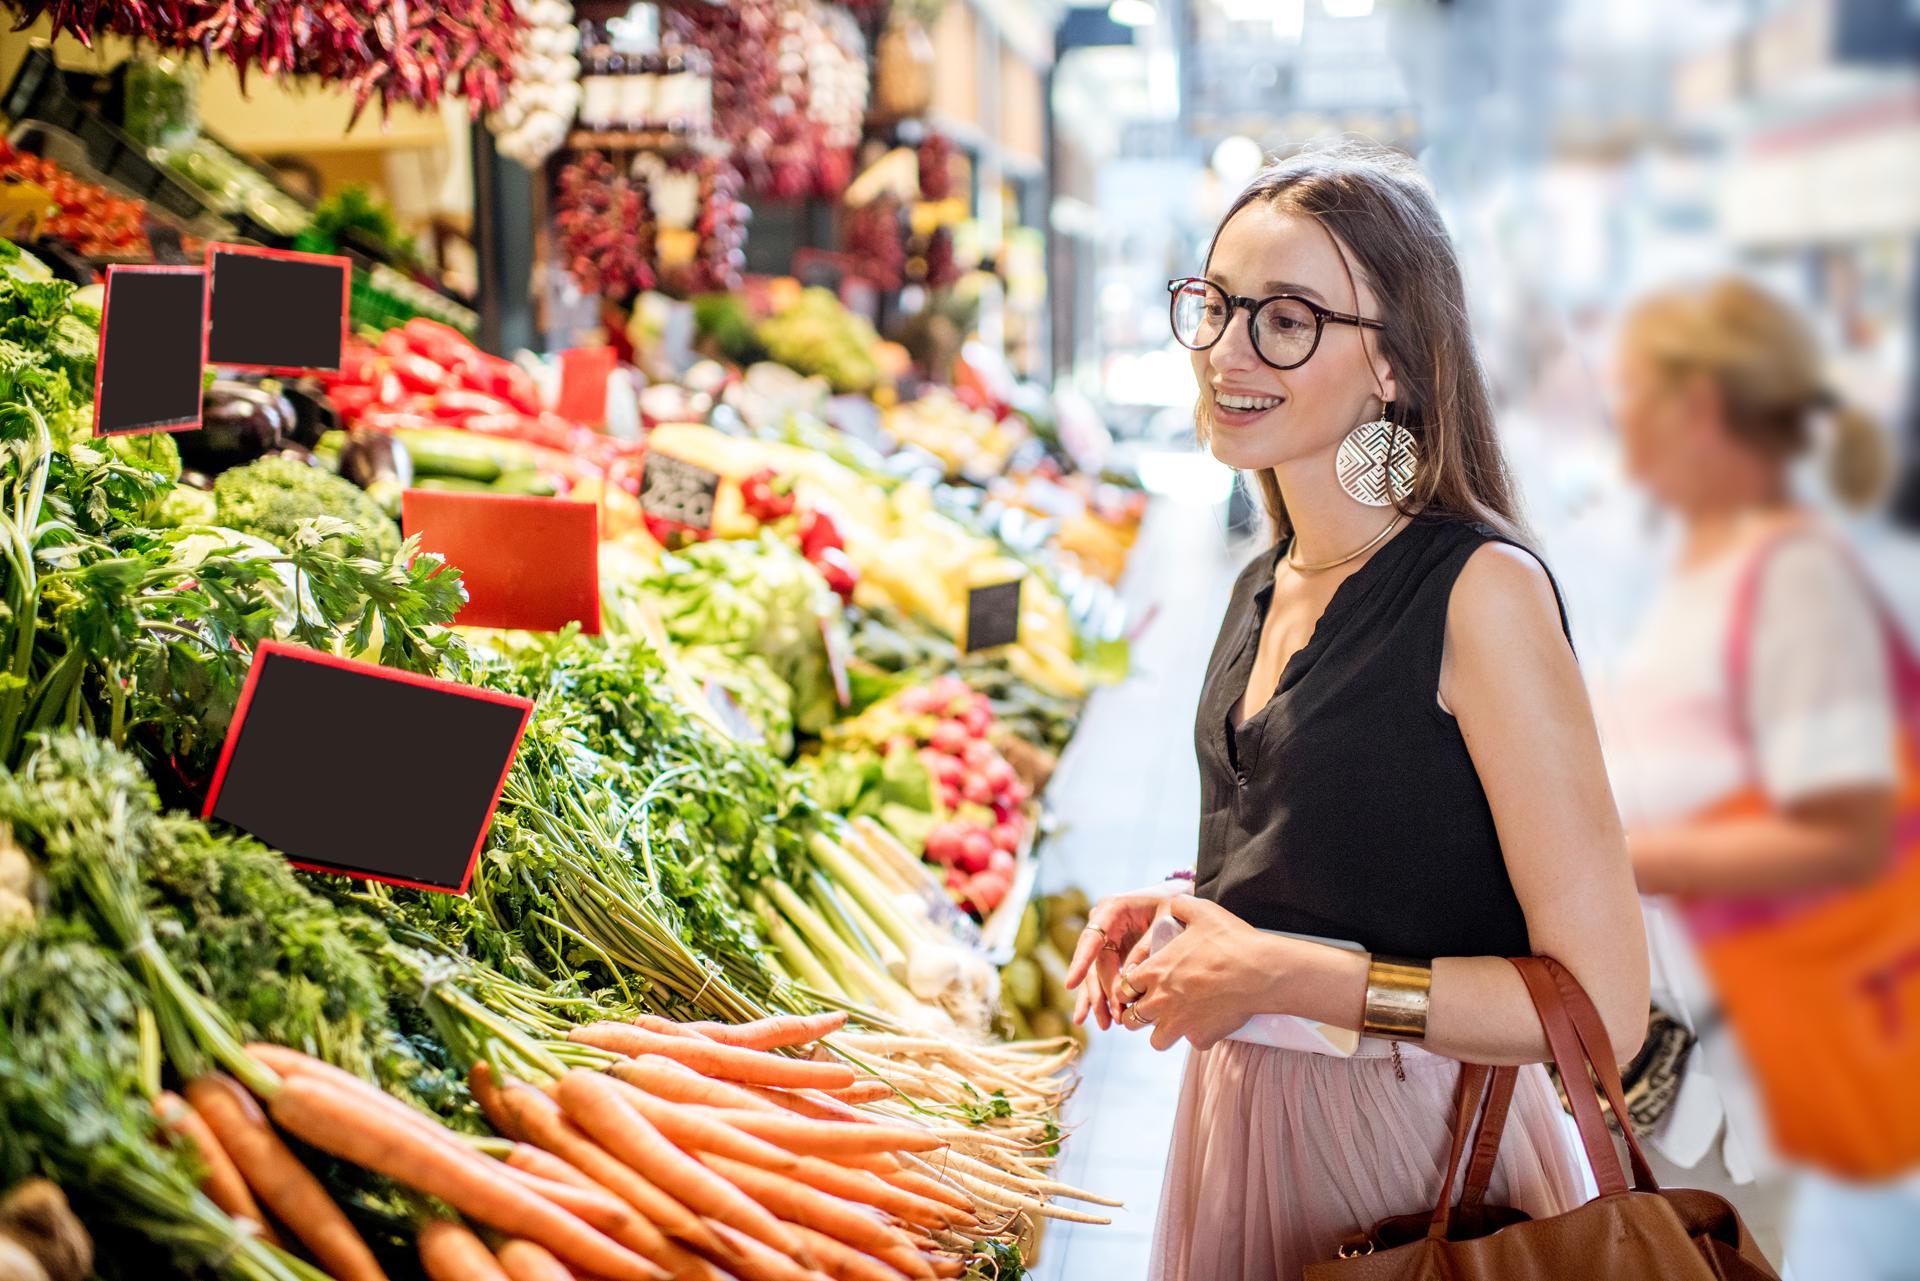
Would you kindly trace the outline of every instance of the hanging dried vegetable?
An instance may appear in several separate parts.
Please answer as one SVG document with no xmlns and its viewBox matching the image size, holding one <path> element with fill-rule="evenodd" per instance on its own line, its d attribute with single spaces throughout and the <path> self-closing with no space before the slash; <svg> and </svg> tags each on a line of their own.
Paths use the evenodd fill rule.
<svg viewBox="0 0 1920 1281">
<path fill-rule="evenodd" d="M 255 67 L 269 77 L 312 75 L 349 86 L 354 96 L 354 118 L 376 96 L 384 112 L 398 102 L 425 108 L 447 95 L 466 96 L 474 113 L 500 107 L 520 49 L 523 21 L 512 5 L 499 0 L 443 0 L 411 5 L 405 0 L 3 0 L 20 19 L 16 31 L 42 19 L 90 47 L 97 35 L 112 34 L 170 49 L 228 58 L 238 67 L 242 80 Z"/>
</svg>

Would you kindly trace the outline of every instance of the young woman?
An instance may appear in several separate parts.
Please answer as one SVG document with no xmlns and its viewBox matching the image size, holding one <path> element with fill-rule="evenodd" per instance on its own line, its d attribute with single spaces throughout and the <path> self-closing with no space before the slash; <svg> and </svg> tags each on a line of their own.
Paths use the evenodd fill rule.
<svg viewBox="0 0 1920 1281">
<path fill-rule="evenodd" d="M 1183 880 L 1101 901 L 1070 965 L 1081 1017 L 1147 1031 L 1157 1049 L 1192 1042 L 1155 1242 L 1153 1275 L 1163 1281 L 1292 1278 L 1383 1218 L 1428 1209 L 1439 1190 L 1459 1061 L 1535 1065 L 1548 1051 L 1511 954 L 1550 954 L 1569 966 L 1598 1005 L 1619 1058 L 1633 1054 L 1647 1026 L 1647 968 L 1637 900 L 1586 697 L 1548 573 L 1515 539 L 1515 510 L 1471 338 L 1457 263 L 1428 188 L 1407 163 L 1384 153 L 1348 150 L 1300 156 L 1262 172 L 1227 212 L 1199 278 L 1172 282 L 1174 335 L 1193 352 L 1200 433 L 1220 461 L 1255 474 L 1280 540 L 1240 575 L 1203 686 L 1196 735 L 1203 790 L 1198 862 L 1190 888 Z M 1544 1069 L 1523 1072 L 1490 1197 L 1542 1217 L 1577 1205 L 1582 1182 Z M 1224 1039 L 1260 1013 L 1283 1013 L 1367 1033 L 1350 1059 Z M 1146 931 L 1163 915 L 1185 929 L 1149 958 Z M 1357 943 L 1353 951 L 1293 935 Z"/>
<path fill-rule="evenodd" d="M 1887 1101 L 1849 1106 L 1863 1092 L 1832 1071 L 1836 1054 L 1863 1067 L 1886 1049 L 1783 1014 L 1783 1041 L 1746 1020 L 1750 1009 L 1788 999 L 1756 966 L 1723 949 L 1742 934 L 1873 887 L 1893 863 L 1898 782 L 1896 711 L 1886 627 L 1839 535 L 1794 496 L 1791 471 L 1826 426 L 1830 485 L 1847 505 L 1867 506 L 1883 489 L 1886 440 L 1869 417 L 1829 392 L 1819 346 L 1792 307 L 1750 282 L 1728 276 L 1644 297 L 1622 317 L 1617 364 L 1618 419 L 1628 475 L 1678 522 L 1678 553 L 1604 700 L 1609 762 L 1631 833 L 1632 864 L 1644 893 L 1680 896 L 1686 932 L 1698 948 L 1660 949 L 1673 986 L 1704 1038 L 1692 1069 L 1710 1075 L 1726 1108 L 1729 1130 L 1748 1152 L 1773 1140 L 1799 1160 L 1828 1165 L 1915 1133 L 1917 1101 L 1898 1083 Z M 1788 1232 L 1787 1264 L 1809 1277 L 1920 1277 L 1920 1184 L 1906 1189 L 1803 1175 Z M 1850 932 L 1871 983 L 1878 940 Z M 1889 989 L 1912 1010 L 1918 974 Z M 1833 981 L 1834 1008 L 1842 1006 L 1856 985 Z M 1846 966 L 1850 957 L 1822 947 L 1822 962 Z"/>
</svg>

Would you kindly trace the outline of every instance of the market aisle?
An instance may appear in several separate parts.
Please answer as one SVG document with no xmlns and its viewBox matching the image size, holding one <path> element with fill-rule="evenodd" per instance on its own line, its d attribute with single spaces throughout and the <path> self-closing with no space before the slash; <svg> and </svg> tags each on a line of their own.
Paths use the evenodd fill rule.
<svg viewBox="0 0 1920 1281">
<path fill-rule="evenodd" d="M 1224 545 L 1220 508 L 1164 496 L 1154 501 L 1123 590 L 1133 618 L 1157 604 L 1159 613 L 1135 648 L 1135 674 L 1124 685 L 1095 695 L 1049 793 L 1065 829 L 1048 844 L 1040 876 L 1043 891 L 1079 885 L 1094 897 L 1147 884 L 1193 861 L 1199 786 L 1192 748 L 1192 720 L 1207 657 L 1233 580 L 1245 557 Z M 1080 1088 L 1064 1112 L 1072 1136 L 1063 1150 L 1061 1177 L 1067 1182 L 1127 1200 L 1109 1228 L 1050 1223 L 1035 1272 L 1040 1281 L 1135 1281 L 1143 1275 L 1185 1048 L 1157 1054 L 1143 1036 L 1116 1032 L 1095 1033 Z"/>
</svg>

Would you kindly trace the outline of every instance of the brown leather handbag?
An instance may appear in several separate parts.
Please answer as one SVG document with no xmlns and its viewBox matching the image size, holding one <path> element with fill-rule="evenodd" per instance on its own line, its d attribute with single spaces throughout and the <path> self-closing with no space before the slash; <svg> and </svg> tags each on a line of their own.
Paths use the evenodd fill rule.
<svg viewBox="0 0 1920 1281">
<path fill-rule="evenodd" d="M 1617 1116 L 1628 1116 L 1611 1047 L 1599 1014 L 1572 974 L 1550 958 L 1531 957 L 1512 960 L 1527 983 L 1570 1101 L 1600 1196 L 1568 1213 L 1537 1221 L 1514 1209 L 1484 1204 L 1517 1074 L 1516 1068 L 1464 1064 L 1449 1155 L 1439 1202 L 1431 1214 L 1395 1217 L 1340 1249 L 1340 1259 L 1306 1267 L 1303 1281 L 1542 1281 L 1577 1277 L 1587 1281 L 1779 1281 L 1730 1203 L 1709 1191 L 1660 1190 L 1630 1127 L 1625 1136 L 1635 1184 L 1630 1188 L 1594 1090 L 1572 1088 L 1591 1074 Z M 1453 1205 L 1453 1188 L 1476 1113 L 1480 1115 L 1460 1204 Z"/>
</svg>

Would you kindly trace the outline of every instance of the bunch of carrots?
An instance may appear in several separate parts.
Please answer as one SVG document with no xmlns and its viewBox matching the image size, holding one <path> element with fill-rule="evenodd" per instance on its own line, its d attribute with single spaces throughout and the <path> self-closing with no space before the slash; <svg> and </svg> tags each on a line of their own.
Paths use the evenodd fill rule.
<svg viewBox="0 0 1920 1281">
<path fill-rule="evenodd" d="M 1036 1216 L 1106 1221 L 1053 1203 L 1054 1197 L 1117 1204 L 1051 1181 L 1028 1112 L 1063 1092 L 1056 1075 L 1071 1047 L 1040 1045 L 970 1049 L 935 1039 L 843 1033 L 845 1014 L 777 1017 L 737 1026 L 647 1018 L 574 1027 L 568 1039 L 597 1066 L 564 1067 L 548 1080 L 520 1080 L 477 1061 L 468 1083 L 497 1138 L 465 1136 L 356 1076 L 287 1047 L 257 1044 L 246 1049 L 278 1082 L 262 1097 L 222 1074 L 203 1075 L 155 1102 L 163 1126 L 200 1157 L 204 1191 L 228 1214 L 275 1244 L 290 1236 L 336 1281 L 386 1281 L 376 1256 L 285 1138 L 394 1181 L 418 1197 L 420 1263 L 431 1281 L 926 1281 L 960 1277 L 985 1241 L 1027 1238 Z M 989 1085 L 999 1106 L 984 1126 L 951 1122 L 952 1076 Z"/>
</svg>

